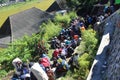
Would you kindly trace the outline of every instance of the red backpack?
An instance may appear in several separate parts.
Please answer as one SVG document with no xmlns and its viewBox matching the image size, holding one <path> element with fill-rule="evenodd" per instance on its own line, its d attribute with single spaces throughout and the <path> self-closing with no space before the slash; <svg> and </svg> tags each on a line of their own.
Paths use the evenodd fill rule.
<svg viewBox="0 0 120 80">
<path fill-rule="evenodd" d="M 49 58 L 43 58 L 40 60 L 40 64 L 41 64 L 45 67 L 50 67 L 50 63 L 48 59 Z"/>
</svg>

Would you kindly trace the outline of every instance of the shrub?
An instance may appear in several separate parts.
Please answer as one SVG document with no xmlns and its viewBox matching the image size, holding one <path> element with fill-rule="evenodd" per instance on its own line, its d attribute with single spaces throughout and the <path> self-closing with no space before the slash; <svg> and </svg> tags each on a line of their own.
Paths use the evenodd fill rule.
<svg viewBox="0 0 120 80">
<path fill-rule="evenodd" d="M 39 41 L 44 40 L 45 44 L 43 46 L 47 47 L 48 46 L 49 48 L 48 44 L 46 44 L 48 40 L 54 36 L 58 35 L 60 30 L 61 30 L 61 29 L 60 25 L 56 24 L 52 23 L 54 22 L 48 21 L 48 23 L 44 23 L 41 27 L 40 25 L 40 33 L 36 34 L 31 35 L 33 36 L 28 36 L 26 35 L 22 38 L 19 40 L 17 40 L 12 43 L 10 43 L 8 48 L 4 49 L 3 48 L 0 52 L 0 61 L 1 65 L 0 67 L 4 70 L 4 74 L 2 75 L 7 75 L 5 74 L 9 72 L 9 70 L 13 70 L 14 66 L 13 68 L 12 63 L 13 59 L 16 59 L 14 58 L 19 57 L 23 62 L 27 62 L 28 60 L 37 61 L 36 59 L 38 59 L 35 57 L 39 56 L 39 55 L 35 53 L 36 47 L 36 45 Z M 0 70 L 1 75 L 3 72 L 3 71 L 1 72 Z"/>
<path fill-rule="evenodd" d="M 98 45 L 97 33 L 93 30 L 91 29 L 89 29 L 82 32 L 82 40 L 80 46 L 78 46 L 77 53 L 79 53 L 81 55 L 78 61 L 79 61 L 79 66 L 80 64 L 79 70 L 76 70 L 76 72 L 74 76 L 76 78 L 81 78 L 82 80 L 86 80 L 87 77 L 89 73 L 90 68 L 93 62 L 95 55 L 97 51 Z"/>
<path fill-rule="evenodd" d="M 0 74 L 6 75 L 11 69 L 12 71 L 14 67 L 13 67 L 12 63 L 13 59 L 16 59 L 14 58 L 19 57 L 23 62 L 27 62 L 28 60 L 31 61 L 31 60 L 33 61 L 37 61 L 37 58 L 35 57 L 39 57 L 38 53 L 37 55 L 35 51 L 36 49 L 36 44 L 40 41 L 44 41 L 44 42 L 43 46 L 47 47 L 49 49 L 49 44 L 47 43 L 49 39 L 50 40 L 53 37 L 58 35 L 62 28 L 60 24 L 61 24 L 62 20 L 66 23 L 67 26 L 70 21 L 70 18 L 73 18 L 72 14 L 74 13 L 72 13 L 69 15 L 71 16 L 67 15 L 60 17 L 62 15 L 58 16 L 56 16 L 58 17 L 54 19 L 57 19 L 53 21 L 59 21 L 57 22 L 56 23 L 49 20 L 48 21 L 47 23 L 43 23 L 40 27 L 40 32 L 37 34 L 33 34 L 32 36 L 28 36 L 26 35 L 22 38 L 19 40 L 17 40 L 12 43 L 10 43 L 8 48 L 4 49 L 3 48 L 0 52 L 0 64 L 1 64 L 0 66 L 2 71 L 0 71 Z M 49 50 L 49 52 L 50 53 L 52 53 L 53 50 Z M 49 54 L 49 55 L 51 58 L 51 54 Z M 0 78 L 2 77 L 4 76 L 0 76 Z"/>
<path fill-rule="evenodd" d="M 71 11 L 73 12 L 69 12 L 68 14 L 71 19 L 73 19 L 77 17 L 78 17 L 76 13 L 74 12 L 76 11 Z"/>
<path fill-rule="evenodd" d="M 84 53 L 79 59 L 79 61 L 80 67 L 78 72 L 77 72 L 80 76 L 82 79 L 86 80 L 87 76 L 88 76 L 89 70 L 90 61 L 88 60 L 89 54 L 88 53 Z"/>
<path fill-rule="evenodd" d="M 72 12 L 66 13 L 65 15 L 57 14 L 55 17 L 55 22 L 57 23 L 61 23 L 62 27 L 68 27 L 71 20 L 72 19 L 77 17 L 76 13 L 74 11 Z"/>
<path fill-rule="evenodd" d="M 61 29 L 62 29 L 60 25 L 56 24 L 52 23 L 54 22 L 48 21 L 49 22 L 45 24 L 45 23 L 41 25 L 43 26 L 40 26 L 45 28 L 44 32 L 45 30 L 45 33 L 43 35 L 43 40 L 46 41 L 47 41 L 51 38 L 58 35 Z"/>
<path fill-rule="evenodd" d="M 57 23 L 61 23 L 62 27 L 67 27 L 70 22 L 71 19 L 70 19 L 69 15 L 65 14 L 66 15 L 57 14 L 55 18 L 55 22 Z"/>
<path fill-rule="evenodd" d="M 1 70 L 0 73 L 0 77 L 4 77 L 7 73 L 5 70 Z"/>
</svg>

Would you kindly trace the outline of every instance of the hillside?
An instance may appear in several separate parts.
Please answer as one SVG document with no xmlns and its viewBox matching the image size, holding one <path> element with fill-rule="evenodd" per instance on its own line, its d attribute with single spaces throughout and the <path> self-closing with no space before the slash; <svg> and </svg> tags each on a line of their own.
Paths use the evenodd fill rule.
<svg viewBox="0 0 120 80">
<path fill-rule="evenodd" d="M 9 16 L 22 11 L 28 9 L 32 7 L 34 7 L 38 8 L 42 10 L 46 10 L 54 1 L 55 0 L 39 0 L 41 1 L 35 0 L 34 0 L 27 2 L 23 2 L 15 4 L 8 6 L 7 6 L 0 8 L 0 28 L 1 26 L 7 18 Z"/>
</svg>

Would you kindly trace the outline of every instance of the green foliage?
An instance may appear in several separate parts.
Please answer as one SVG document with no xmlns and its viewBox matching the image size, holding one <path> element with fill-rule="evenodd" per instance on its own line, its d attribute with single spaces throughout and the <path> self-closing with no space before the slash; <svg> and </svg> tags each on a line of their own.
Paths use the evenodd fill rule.
<svg viewBox="0 0 120 80">
<path fill-rule="evenodd" d="M 97 51 L 98 45 L 98 41 L 97 34 L 94 30 L 90 29 L 83 31 L 82 34 L 82 40 L 80 45 L 77 50 L 77 54 L 78 53 L 83 56 L 80 56 L 79 61 L 78 59 L 80 67 L 78 71 L 77 69 L 76 72 L 74 76 L 76 78 L 81 78 L 82 80 L 86 80 L 87 77 L 89 73 L 89 71 L 93 62 L 95 56 Z"/>
<path fill-rule="evenodd" d="M 63 15 L 59 14 L 58 13 L 55 17 L 55 22 L 57 23 L 61 23 L 62 27 L 68 27 L 71 20 L 72 19 L 77 17 L 76 13 L 73 11 L 68 13 L 67 13 Z"/>
<path fill-rule="evenodd" d="M 67 1 L 67 5 L 71 8 L 73 9 L 74 8 L 78 8 L 78 6 L 82 5 L 83 6 L 87 6 L 85 7 L 91 6 L 100 0 L 65 0 Z"/>
<path fill-rule="evenodd" d="M 72 11 L 68 13 L 68 14 L 71 20 L 72 19 L 77 18 L 78 17 L 75 11 Z"/>
<path fill-rule="evenodd" d="M 69 24 L 71 19 L 70 19 L 69 15 L 65 14 L 64 16 L 60 14 L 57 14 L 56 18 L 55 16 L 55 22 L 58 23 L 62 23 L 60 24 L 64 27 L 68 26 L 68 24 Z"/>
<path fill-rule="evenodd" d="M 0 73 L 0 77 L 4 77 L 6 73 L 7 74 L 8 73 L 4 70 L 1 70 Z M 1 79 L 0 78 L 0 80 L 1 80 Z"/>
<path fill-rule="evenodd" d="M 65 0 L 67 1 L 67 5 L 72 8 L 74 8 L 79 5 L 80 5 L 80 4 L 79 0 Z"/>
<path fill-rule="evenodd" d="M 16 58 L 17 57 L 19 57 L 23 62 L 27 62 L 29 60 L 34 60 L 34 57 L 33 59 L 32 54 L 34 54 L 35 50 L 35 45 L 36 43 L 39 39 L 39 35 L 33 35 L 32 37 L 24 36 L 24 38 L 20 40 L 18 40 L 10 44 L 10 46 L 6 49 L 1 50 L 0 53 L 0 58 L 1 68 L 5 70 L 6 72 L 10 72 L 8 71 L 11 70 L 15 67 L 12 66 L 12 60 Z"/>
<path fill-rule="evenodd" d="M 86 80 L 87 76 L 88 76 L 89 70 L 90 61 L 88 60 L 89 54 L 86 53 L 84 54 L 79 58 L 79 62 L 80 66 L 79 70 L 76 70 L 76 74 L 77 72 L 76 76 L 79 76 L 81 79 Z"/>
<path fill-rule="evenodd" d="M 85 42 L 85 52 L 93 55 L 94 53 L 95 55 L 96 51 L 95 52 L 92 50 L 96 50 L 96 46 L 98 42 L 97 36 L 95 31 L 91 29 L 87 30 L 82 33 L 82 41 Z"/>
<path fill-rule="evenodd" d="M 68 25 L 70 21 L 70 19 L 74 17 L 75 16 L 77 16 L 73 13 L 69 13 L 69 15 L 62 16 L 60 15 L 62 18 L 61 20 L 55 18 L 55 20 L 53 20 L 58 22 L 53 22 L 49 20 L 48 22 L 44 23 L 40 26 L 40 32 L 37 34 L 33 34 L 32 36 L 28 36 L 26 35 L 22 38 L 19 40 L 14 41 L 13 43 L 9 44 L 9 47 L 5 49 L 0 50 L 0 74 L 4 75 L 2 76 L 0 76 L 0 78 L 7 74 L 11 69 L 12 71 L 14 67 L 13 67 L 12 63 L 13 59 L 16 59 L 14 58 L 18 57 L 24 62 L 28 62 L 28 60 L 31 61 L 39 61 L 36 59 L 40 56 L 35 52 L 36 48 L 36 44 L 40 41 L 44 41 L 44 42 L 43 46 L 47 47 L 49 49 L 49 44 L 47 43 L 52 37 L 57 36 L 62 28 L 61 25 L 60 26 L 62 20 L 66 22 L 66 25 Z M 54 52 L 52 51 L 54 50 L 49 50 L 48 52 L 49 54 L 48 54 L 51 58 L 51 54 L 50 53 Z"/>
<path fill-rule="evenodd" d="M 40 41 L 44 40 L 44 43 L 46 44 L 42 45 L 49 48 L 49 46 L 47 42 L 48 40 L 54 36 L 57 36 L 62 28 L 61 26 L 50 21 L 46 22 L 48 23 L 43 23 L 41 27 L 40 25 L 40 32 L 37 34 L 33 34 L 32 36 L 28 36 L 26 35 L 22 38 L 19 40 L 17 40 L 10 44 L 8 48 L 4 49 L 3 48 L 0 52 L 0 62 L 1 66 L 0 67 L 6 72 L 1 71 L 3 72 L 0 71 L 1 74 L 6 75 L 7 71 L 8 72 L 14 68 L 12 64 L 13 59 L 16 59 L 14 58 L 19 57 L 23 62 L 27 62 L 28 60 L 31 61 L 37 61 L 37 58 L 35 57 L 39 57 L 38 53 L 37 55 L 35 51 L 36 49 L 36 44 Z M 53 51 L 51 50 L 48 52 L 50 53 Z M 1 75 L 0 79 L 2 77 Z"/>
<path fill-rule="evenodd" d="M 61 29 L 62 29 L 61 26 L 50 21 L 47 22 L 49 23 L 44 24 L 46 23 L 42 24 L 42 26 L 40 27 L 45 28 L 44 32 L 45 32 L 43 35 L 43 40 L 46 41 L 47 41 L 51 38 L 58 35 Z"/>
</svg>

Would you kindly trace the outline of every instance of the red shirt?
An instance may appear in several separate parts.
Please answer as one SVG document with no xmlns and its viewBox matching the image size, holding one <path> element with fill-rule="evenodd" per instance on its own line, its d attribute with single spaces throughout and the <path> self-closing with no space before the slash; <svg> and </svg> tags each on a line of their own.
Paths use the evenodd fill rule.
<svg viewBox="0 0 120 80">
<path fill-rule="evenodd" d="M 50 63 L 48 59 L 46 58 L 42 58 L 40 62 L 40 64 L 41 64 L 45 67 L 50 67 Z"/>
<path fill-rule="evenodd" d="M 59 53 L 59 49 L 56 49 L 53 53 L 53 57 L 58 57 Z"/>
</svg>

